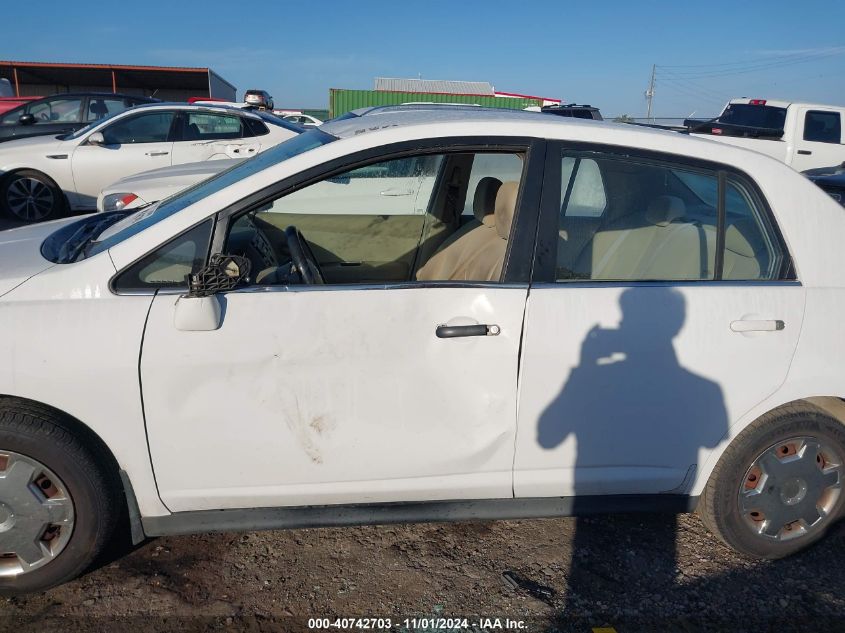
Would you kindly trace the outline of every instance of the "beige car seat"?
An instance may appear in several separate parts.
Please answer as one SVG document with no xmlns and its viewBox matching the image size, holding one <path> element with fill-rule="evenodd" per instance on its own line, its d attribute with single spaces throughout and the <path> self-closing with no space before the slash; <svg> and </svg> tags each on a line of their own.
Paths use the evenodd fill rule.
<svg viewBox="0 0 845 633">
<path fill-rule="evenodd" d="M 500 278 L 515 210 L 519 186 L 517 181 L 510 181 L 500 185 L 497 190 L 492 214 L 484 214 L 481 221 L 455 239 L 443 244 L 417 273 L 417 281 L 495 281 Z"/>
<path fill-rule="evenodd" d="M 708 247 L 712 241 L 700 224 L 684 220 L 686 209 L 684 202 L 679 197 L 664 195 L 656 198 L 650 203 L 643 218 L 632 214 L 619 219 L 606 229 L 598 231 L 579 257 L 576 271 L 590 275 L 591 279 L 610 280 L 665 279 L 702 279 L 713 273 L 709 269 L 712 265 L 712 247 Z"/>
</svg>

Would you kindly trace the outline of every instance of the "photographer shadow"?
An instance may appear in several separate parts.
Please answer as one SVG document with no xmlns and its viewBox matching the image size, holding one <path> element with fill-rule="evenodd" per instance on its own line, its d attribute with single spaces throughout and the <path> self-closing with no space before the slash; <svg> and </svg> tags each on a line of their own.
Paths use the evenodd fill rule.
<svg viewBox="0 0 845 633">
<path fill-rule="evenodd" d="M 696 474 L 699 450 L 715 446 L 728 431 L 728 419 L 720 385 L 681 366 L 673 343 L 686 322 L 685 298 L 680 292 L 667 286 L 628 287 L 619 298 L 622 317 L 617 328 L 592 327 L 582 344 L 579 364 L 571 370 L 559 396 L 545 409 L 538 423 L 537 442 L 548 451 L 574 441 L 576 449 L 572 478 L 574 491 L 573 514 L 577 517 L 567 584 L 565 612 L 577 614 L 599 601 L 637 609 L 640 605 L 637 589 L 640 580 L 647 582 L 651 591 L 671 591 L 676 579 L 676 517 L 672 514 L 630 517 L 622 516 L 599 520 L 586 517 L 596 510 L 599 495 L 672 494 L 677 499 L 688 493 Z"/>
</svg>

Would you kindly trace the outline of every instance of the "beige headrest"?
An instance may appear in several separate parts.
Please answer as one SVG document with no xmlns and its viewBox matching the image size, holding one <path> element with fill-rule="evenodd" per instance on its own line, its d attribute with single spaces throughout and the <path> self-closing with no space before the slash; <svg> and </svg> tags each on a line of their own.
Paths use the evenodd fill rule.
<svg viewBox="0 0 845 633">
<path fill-rule="evenodd" d="M 679 198 L 674 196 L 663 195 L 658 197 L 651 201 L 646 212 L 646 220 L 651 224 L 659 226 L 666 226 L 673 221 L 684 216 L 686 212 L 684 201 Z"/>
<path fill-rule="evenodd" d="M 519 183 L 516 181 L 509 181 L 502 184 L 497 193 L 494 213 L 497 232 L 500 238 L 505 239 L 509 238 L 512 223 L 515 211 L 517 197 L 519 189 Z"/>
<path fill-rule="evenodd" d="M 484 177 L 477 183 L 473 201 L 473 210 L 475 218 L 482 223 L 489 215 L 491 222 L 495 207 L 496 196 L 502 183 L 499 179 L 492 177 Z"/>
</svg>

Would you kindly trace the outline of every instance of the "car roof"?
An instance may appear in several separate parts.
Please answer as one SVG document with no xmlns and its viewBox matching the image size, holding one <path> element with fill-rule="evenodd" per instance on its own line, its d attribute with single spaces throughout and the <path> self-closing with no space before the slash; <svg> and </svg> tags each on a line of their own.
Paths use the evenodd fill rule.
<svg viewBox="0 0 845 633">
<path fill-rule="evenodd" d="M 41 97 L 39 99 L 71 97 L 82 97 L 86 96 L 93 97 L 115 97 L 137 99 L 148 101 L 152 103 L 160 103 L 162 100 L 142 95 L 134 95 L 123 93 L 87 91 L 73 91 L 75 92 L 58 93 Z"/>
<path fill-rule="evenodd" d="M 226 104 L 191 104 L 184 102 L 157 102 L 155 103 L 143 104 L 133 107 L 131 112 L 136 113 L 141 110 L 172 109 L 188 110 L 193 111 L 223 112 L 233 114 L 237 114 L 254 118 L 262 118 L 257 111 Z"/>
<path fill-rule="evenodd" d="M 419 105 L 385 106 L 366 108 L 355 110 L 323 124 L 321 130 L 339 138 L 347 138 L 359 135 L 365 132 L 394 127 L 433 125 L 450 122 L 483 123 L 523 123 L 534 124 L 538 127 L 537 136 L 541 137 L 547 135 L 540 128 L 552 125 L 575 125 L 579 126 L 612 125 L 617 128 L 619 125 L 586 119 L 569 119 L 561 117 L 550 117 L 542 113 L 511 109 L 455 105 L 419 104 Z"/>
</svg>

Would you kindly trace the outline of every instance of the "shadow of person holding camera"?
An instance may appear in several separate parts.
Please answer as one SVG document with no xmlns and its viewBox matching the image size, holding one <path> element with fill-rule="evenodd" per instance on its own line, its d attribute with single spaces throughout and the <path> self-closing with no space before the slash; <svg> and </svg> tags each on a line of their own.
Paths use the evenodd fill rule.
<svg viewBox="0 0 845 633">
<path fill-rule="evenodd" d="M 676 573 L 676 523 L 674 515 L 642 516 L 633 530 L 631 516 L 599 521 L 588 518 L 608 498 L 596 499 L 602 495 L 668 494 L 681 505 L 695 478 L 700 449 L 714 447 L 728 431 L 728 421 L 721 386 L 682 367 L 674 343 L 686 321 L 685 297 L 678 290 L 657 285 L 624 289 L 619 299 L 622 316 L 617 328 L 592 327 L 582 344 L 579 364 L 571 370 L 559 395 L 544 411 L 538 423 L 537 442 L 546 450 L 560 449 L 563 468 L 571 467 L 574 492 L 573 512 L 577 517 L 567 584 L 566 612 L 577 614 L 598 601 L 634 611 L 642 607 L 637 587 L 645 581 L 652 592 L 672 590 Z M 699 332 L 690 332 L 687 340 L 691 349 L 700 350 L 707 342 L 695 339 Z M 574 461 L 570 457 L 573 440 L 576 447 Z"/>
</svg>

